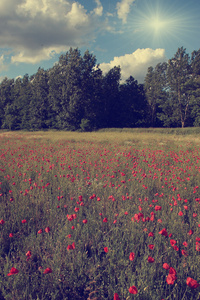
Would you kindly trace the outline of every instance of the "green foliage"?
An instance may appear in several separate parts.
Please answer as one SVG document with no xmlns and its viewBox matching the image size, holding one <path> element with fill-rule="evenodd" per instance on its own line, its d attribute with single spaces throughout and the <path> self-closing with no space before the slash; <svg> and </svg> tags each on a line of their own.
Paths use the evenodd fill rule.
<svg viewBox="0 0 200 300">
<path fill-rule="evenodd" d="M 177 51 L 174 56 L 166 62 L 157 64 L 154 68 L 150 65 L 146 75 L 144 84 L 139 84 L 131 75 L 125 82 L 121 82 L 121 71 L 120 66 L 115 66 L 103 75 L 102 71 L 96 63 L 96 57 L 87 50 L 82 56 L 79 48 L 71 49 L 60 57 L 58 63 L 48 70 L 39 68 L 36 74 L 30 76 L 26 73 L 23 78 L 11 79 L 5 78 L 0 85 L 0 128 L 12 130 L 24 129 L 29 130 L 56 129 L 78 131 L 96 130 L 102 128 L 145 127 L 172 127 L 199 126 L 200 120 L 200 50 L 192 52 L 191 59 L 182 46 Z"/>
</svg>

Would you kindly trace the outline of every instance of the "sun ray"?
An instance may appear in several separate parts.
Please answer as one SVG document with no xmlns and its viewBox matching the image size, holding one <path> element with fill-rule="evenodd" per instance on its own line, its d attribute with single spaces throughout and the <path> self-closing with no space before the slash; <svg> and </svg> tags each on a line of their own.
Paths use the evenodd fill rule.
<svg viewBox="0 0 200 300">
<path fill-rule="evenodd" d="M 127 33 L 129 32 L 132 37 L 139 47 L 152 47 L 165 48 L 170 47 L 173 49 L 175 44 L 180 43 L 179 46 L 187 47 L 187 43 L 185 45 L 186 35 L 188 39 L 189 36 L 194 33 L 195 25 L 196 20 L 192 16 L 192 9 L 190 6 L 190 10 L 185 7 L 175 5 L 176 0 L 173 4 L 170 5 L 166 4 L 166 1 L 150 1 L 145 0 L 136 2 L 136 4 L 133 8 L 131 13 L 129 16 L 127 24 Z"/>
</svg>

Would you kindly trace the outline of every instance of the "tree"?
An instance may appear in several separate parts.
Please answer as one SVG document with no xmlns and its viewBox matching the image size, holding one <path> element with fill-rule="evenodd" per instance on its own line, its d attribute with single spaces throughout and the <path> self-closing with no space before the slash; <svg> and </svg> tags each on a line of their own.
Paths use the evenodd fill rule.
<svg viewBox="0 0 200 300">
<path fill-rule="evenodd" d="M 138 127 L 143 126 L 146 122 L 145 110 L 147 110 L 147 102 L 145 96 L 143 85 L 138 85 L 138 82 L 131 75 L 124 83 L 120 85 L 120 109 L 119 107 L 120 115 L 120 127 Z"/>
<path fill-rule="evenodd" d="M 192 106 L 191 115 L 193 118 L 193 125 L 196 126 L 200 126 L 200 48 L 198 51 L 194 51 L 192 52 L 191 61 L 192 74 L 191 81 L 191 88 Z"/>
<path fill-rule="evenodd" d="M 107 128 L 114 127 L 118 127 L 118 126 L 120 122 L 120 111 L 119 92 L 119 88 L 121 76 L 121 71 L 120 66 L 116 67 L 116 66 L 109 70 L 109 72 L 104 76 L 103 81 L 103 94 L 102 105 L 103 109 L 102 114 L 102 127 L 109 127 Z"/>
<path fill-rule="evenodd" d="M 95 70 L 96 60 L 95 56 L 86 51 L 83 57 L 82 57 L 78 48 L 74 49 L 71 48 L 65 55 L 60 55 L 59 62 L 50 72 L 49 87 L 49 100 L 53 111 L 55 112 L 57 121 L 57 128 L 62 129 L 75 130 L 80 129 L 80 125 L 87 124 L 93 125 L 95 117 L 93 108 L 94 100 L 94 92 L 95 94 L 93 83 L 96 79 L 96 76 L 99 71 Z"/>
<path fill-rule="evenodd" d="M 148 68 L 148 71 L 145 78 L 144 88 L 146 97 L 148 102 L 150 121 L 150 126 L 154 127 L 157 126 L 161 126 L 162 117 L 162 113 L 160 116 L 161 110 L 161 104 L 166 101 L 166 98 L 167 94 L 165 89 L 166 85 L 166 74 L 167 64 L 165 63 L 158 63 L 154 69 L 152 66 Z"/>
<path fill-rule="evenodd" d="M 32 92 L 32 96 L 29 104 L 30 118 L 29 122 L 31 129 L 36 130 L 42 129 L 49 128 L 51 124 L 50 111 L 50 109 L 48 101 L 48 92 L 49 94 L 48 87 L 49 89 L 48 82 L 48 72 L 43 69 L 39 68 L 36 74 L 32 77 L 31 84 Z"/>
<path fill-rule="evenodd" d="M 6 77 L 5 77 L 0 86 L 0 116 L 1 120 L 0 120 L 2 128 L 9 128 L 9 129 L 13 128 L 12 121 L 12 116 L 14 117 L 12 108 L 13 98 L 12 94 L 13 92 L 14 81 L 13 79 L 9 79 Z"/>
<path fill-rule="evenodd" d="M 177 49 L 177 51 L 174 57 L 168 61 L 167 76 L 168 87 L 169 91 L 169 95 L 172 106 L 171 108 L 173 112 L 173 119 L 177 121 L 177 125 L 180 122 L 182 128 L 184 127 L 188 116 L 189 107 L 191 98 L 188 92 L 187 82 L 190 78 L 191 74 L 190 61 L 189 55 L 186 53 L 186 49 L 182 47 Z"/>
</svg>

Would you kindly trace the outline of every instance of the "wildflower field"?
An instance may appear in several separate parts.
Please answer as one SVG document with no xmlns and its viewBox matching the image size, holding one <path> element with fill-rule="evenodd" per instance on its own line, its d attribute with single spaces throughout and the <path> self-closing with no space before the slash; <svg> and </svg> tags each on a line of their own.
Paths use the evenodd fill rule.
<svg viewBox="0 0 200 300">
<path fill-rule="evenodd" d="M 150 300 L 185 299 L 200 299 L 200 138 L 195 134 L 181 135 L 132 130 L 128 132 L 101 132 L 85 133 L 63 132 L 0 132 L 0 300 L 53 300 L 70 299 L 74 300 L 135 299 Z"/>
</svg>

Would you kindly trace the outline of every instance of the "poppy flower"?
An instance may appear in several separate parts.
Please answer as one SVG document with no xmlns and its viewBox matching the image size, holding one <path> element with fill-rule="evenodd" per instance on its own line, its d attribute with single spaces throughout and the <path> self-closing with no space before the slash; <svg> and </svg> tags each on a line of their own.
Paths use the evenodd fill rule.
<svg viewBox="0 0 200 300">
<path fill-rule="evenodd" d="M 84 219 L 82 222 L 85 224 L 88 222 L 87 219 Z"/>
<path fill-rule="evenodd" d="M 148 258 L 148 262 L 151 263 L 152 263 L 156 260 L 150 256 Z"/>
<path fill-rule="evenodd" d="M 14 235 L 15 234 L 11 233 L 10 232 L 9 237 L 13 237 Z"/>
<path fill-rule="evenodd" d="M 106 217 L 105 219 L 104 217 L 103 222 L 107 222 L 108 221 Z"/>
<path fill-rule="evenodd" d="M 31 257 L 32 254 L 30 250 L 26 253 L 27 258 L 28 257 Z"/>
<path fill-rule="evenodd" d="M 171 239 L 170 242 L 171 246 L 173 247 L 176 243 L 177 242 L 173 239 Z"/>
<path fill-rule="evenodd" d="M 163 268 L 167 270 L 168 269 L 170 269 L 170 266 L 166 263 L 164 263 L 163 266 Z"/>
<path fill-rule="evenodd" d="M 135 255 L 132 251 L 129 256 L 129 260 L 132 261 L 134 260 Z"/>
<path fill-rule="evenodd" d="M 176 275 L 177 274 L 175 269 L 172 267 L 170 267 L 169 272 L 169 274 L 174 275 Z"/>
<path fill-rule="evenodd" d="M 108 247 L 104 247 L 105 254 L 106 253 L 108 253 Z"/>
<path fill-rule="evenodd" d="M 173 274 L 168 274 L 166 281 L 169 285 L 173 285 L 176 279 L 177 279 L 175 275 Z"/>
<path fill-rule="evenodd" d="M 50 268 L 46 268 L 43 273 L 44 274 L 52 273 L 52 269 Z"/>
<path fill-rule="evenodd" d="M 194 289 L 198 288 L 200 286 L 197 281 L 193 279 L 190 277 L 188 277 L 186 281 L 186 284 L 190 287 Z"/>
<path fill-rule="evenodd" d="M 23 221 L 22 219 L 22 224 L 24 224 L 28 222 L 24 219 Z"/>
<path fill-rule="evenodd" d="M 114 300 L 120 300 L 119 296 L 116 292 L 114 295 Z"/>
<path fill-rule="evenodd" d="M 138 292 L 137 288 L 135 286 L 131 286 L 129 289 L 129 292 L 132 294 L 137 294 Z"/>
<path fill-rule="evenodd" d="M 185 240 L 183 243 L 183 246 L 188 247 L 188 244 Z"/>
<path fill-rule="evenodd" d="M 42 233 L 42 229 L 41 228 L 38 232 L 38 234 L 41 234 Z"/>
<path fill-rule="evenodd" d="M 160 234 L 167 237 L 168 235 L 167 230 L 165 228 L 163 229 L 158 233 Z"/>
<path fill-rule="evenodd" d="M 162 207 L 158 205 L 156 205 L 155 208 L 156 211 L 158 211 L 162 209 Z"/>
<path fill-rule="evenodd" d="M 48 227 L 46 227 L 45 230 L 46 233 L 49 233 L 50 232 L 50 228 Z"/>
<path fill-rule="evenodd" d="M 188 255 L 187 251 L 183 250 L 181 250 L 182 255 L 186 257 L 188 256 Z"/>
<path fill-rule="evenodd" d="M 173 249 L 176 251 L 179 251 L 179 249 L 176 245 L 174 247 L 173 245 Z"/>
<path fill-rule="evenodd" d="M 67 250 L 69 251 L 70 250 L 74 250 L 75 248 L 75 243 L 73 242 L 72 244 L 67 246 Z"/>
<path fill-rule="evenodd" d="M 12 267 L 10 271 L 7 275 L 8 276 L 9 276 L 19 273 L 19 272 L 16 268 Z"/>
<path fill-rule="evenodd" d="M 150 237 L 154 237 L 154 236 L 153 232 L 149 232 L 148 236 Z"/>
<path fill-rule="evenodd" d="M 154 249 L 154 245 L 152 244 L 151 244 L 147 246 L 150 248 L 148 249 L 153 250 Z"/>
<path fill-rule="evenodd" d="M 27 258 L 27 262 L 31 257 L 32 255 L 31 251 L 28 251 L 26 254 Z"/>
</svg>

